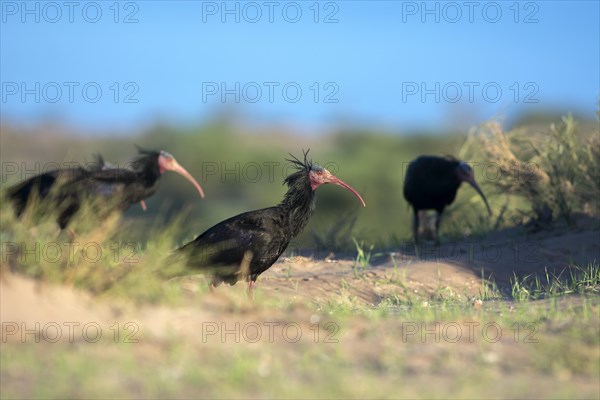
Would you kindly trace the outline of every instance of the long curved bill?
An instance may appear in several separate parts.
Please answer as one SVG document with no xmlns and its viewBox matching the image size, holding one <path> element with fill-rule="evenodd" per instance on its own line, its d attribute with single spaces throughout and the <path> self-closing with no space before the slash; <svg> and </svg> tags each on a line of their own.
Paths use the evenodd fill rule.
<svg viewBox="0 0 600 400">
<path fill-rule="evenodd" d="M 199 193 L 201 198 L 204 198 L 204 193 L 201 187 L 197 182 L 182 166 L 177 163 L 177 161 L 173 160 L 171 164 L 168 168 L 168 169 L 181 175 L 189 181 L 195 186 Z"/>
<path fill-rule="evenodd" d="M 479 186 L 474 180 L 468 180 L 467 182 L 475 189 L 482 198 L 486 206 L 490 216 L 492 215 L 492 211 L 486 198 Z"/>
<path fill-rule="evenodd" d="M 343 187 L 351 192 L 359 199 L 363 206 L 364 207 L 366 207 L 366 203 L 357 191 L 349 185 L 344 182 L 340 179 L 334 176 L 332 176 L 330 180 L 330 183 L 338 185 L 342 187 Z"/>
</svg>

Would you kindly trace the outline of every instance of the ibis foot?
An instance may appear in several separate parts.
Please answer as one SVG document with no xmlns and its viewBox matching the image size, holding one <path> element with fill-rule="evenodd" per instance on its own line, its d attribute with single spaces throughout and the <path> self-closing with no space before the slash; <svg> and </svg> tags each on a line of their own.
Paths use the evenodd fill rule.
<svg viewBox="0 0 600 400">
<path fill-rule="evenodd" d="M 253 289 L 254 287 L 255 281 L 250 279 L 248 282 L 247 293 L 247 295 L 250 300 L 254 300 L 254 293 Z"/>
</svg>

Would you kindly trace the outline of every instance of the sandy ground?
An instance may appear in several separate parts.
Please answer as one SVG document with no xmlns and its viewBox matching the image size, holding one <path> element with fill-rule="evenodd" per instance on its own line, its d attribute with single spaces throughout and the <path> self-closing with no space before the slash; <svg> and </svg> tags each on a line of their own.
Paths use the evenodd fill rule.
<svg viewBox="0 0 600 400">
<path fill-rule="evenodd" d="M 585 265 L 594 260 L 600 260 L 600 232 L 597 220 L 583 218 L 578 221 L 578 228 L 569 230 L 559 228 L 530 234 L 522 227 L 493 233 L 481 239 L 444 243 L 438 248 L 429 243 L 422 248 L 421 258 L 415 257 L 412 247 L 393 253 L 379 254 L 372 259 L 372 265 L 364 269 L 352 260 L 316 260 L 304 257 L 283 258 L 259 278 L 256 287 L 258 297 L 295 301 L 306 304 L 313 300 L 324 302 L 350 298 L 356 303 L 368 307 L 394 296 L 400 300 L 410 298 L 425 300 L 439 296 L 473 299 L 481 296 L 484 279 L 487 284 L 495 284 L 502 294 L 510 295 L 510 278 L 538 275 L 544 281 L 547 272 L 555 275 L 568 274 L 569 265 L 576 264 Z M 109 323 L 116 320 L 139 321 L 154 335 L 163 335 L 167 329 L 195 331 L 195 323 L 218 320 L 223 310 L 231 307 L 229 294 L 246 290 L 242 282 L 234 286 L 221 285 L 213 296 L 205 296 L 203 307 L 192 310 L 148 306 L 140 308 L 113 305 L 105 301 L 97 301 L 88 294 L 70 287 L 55 286 L 4 272 L 0 280 L 0 318 L 2 322 L 25 322 L 27 326 L 44 325 L 50 321 L 60 324 L 77 321 L 82 322 L 91 320 Z M 195 291 L 202 276 L 179 278 L 184 288 Z M 244 307 L 242 302 L 235 307 Z"/>
<path fill-rule="evenodd" d="M 516 343 L 508 325 L 500 341 L 492 344 L 480 341 L 472 344 L 463 334 L 459 343 L 422 341 L 417 335 L 403 342 L 405 318 L 370 319 L 363 315 L 331 315 L 318 308 L 328 303 L 368 308 L 391 299 L 417 301 L 419 305 L 441 297 L 470 301 L 476 309 L 485 282 L 507 292 L 513 276 L 565 274 L 569 264 L 600 260 L 598 220 L 583 219 L 575 230 L 555 229 L 529 234 L 522 227 L 495 233 L 479 239 L 425 246 L 419 259 L 411 248 L 374 256 L 371 267 L 356 267 L 354 260 L 330 258 L 321 261 L 305 257 L 283 258 L 257 280 L 257 301 L 251 303 L 245 296 L 245 285 L 223 286 L 194 300 L 193 306 L 175 307 L 130 304 L 95 297 L 72 287 L 43 283 L 0 269 L 0 315 L 3 352 L 0 373 L 3 391 L 20 398 L 43 396 L 80 397 L 116 396 L 121 397 L 229 397 L 298 397 L 298 391 L 317 385 L 334 393 L 334 397 L 389 397 L 428 398 L 444 396 L 480 398 L 596 398 L 600 394 L 598 378 L 589 375 L 598 359 L 589 342 L 575 340 L 557 354 L 552 344 L 561 333 L 540 332 L 543 344 Z M 534 305 L 544 310 L 565 307 L 567 317 L 582 297 L 573 296 L 554 304 L 541 300 Z M 320 374 L 313 368 L 296 370 L 290 366 L 327 360 L 339 370 Z M 200 275 L 174 279 L 188 292 L 197 292 L 205 281 Z M 221 377 L 233 374 L 227 360 L 232 360 L 245 376 L 232 381 Z M 272 393 L 266 383 L 271 374 L 286 382 Z M 224 326 L 230 329 L 242 325 L 242 340 L 224 335 Z M 457 316 L 453 323 L 477 320 L 477 312 Z M 263 331 L 257 343 L 247 337 L 257 325 Z M 587 366 L 568 366 L 573 354 Z M 54 382 L 84 379 L 53 388 Z M 304 334 L 297 341 L 288 338 L 297 330 Z M 222 386 L 202 385 L 199 380 L 216 381 Z M 195 371 L 192 379 L 185 381 L 185 370 Z M 328 396 L 323 392 L 308 391 L 314 397 Z M 499 390 L 494 382 L 501 380 L 507 383 Z M 319 328 L 318 340 L 314 335 L 315 322 Z M 172 389 L 160 395 L 162 386 Z"/>
<path fill-rule="evenodd" d="M 585 266 L 593 260 L 600 261 L 600 231 L 596 219 L 580 218 L 577 229 L 568 231 L 564 228 L 531 233 L 524 228 L 514 228 L 490 234 L 483 238 L 453 242 L 448 240 L 438 247 L 426 242 L 422 247 L 420 257 L 416 256 L 411 243 L 400 251 L 378 255 L 372 258 L 372 266 L 364 269 L 360 266 L 356 267 L 354 260 L 329 260 L 316 262 L 310 258 L 299 257 L 283 259 L 259 278 L 261 289 L 270 295 L 278 292 L 290 296 L 302 296 L 308 298 L 328 299 L 332 294 L 345 290 L 368 305 L 375 305 L 392 295 L 406 297 L 406 293 L 413 293 L 421 297 L 434 295 L 441 292 L 460 296 L 475 297 L 481 295 L 482 283 L 495 284 L 504 296 L 510 295 L 511 279 L 537 275 L 545 282 L 547 273 L 556 276 L 568 276 L 570 265 Z"/>
</svg>

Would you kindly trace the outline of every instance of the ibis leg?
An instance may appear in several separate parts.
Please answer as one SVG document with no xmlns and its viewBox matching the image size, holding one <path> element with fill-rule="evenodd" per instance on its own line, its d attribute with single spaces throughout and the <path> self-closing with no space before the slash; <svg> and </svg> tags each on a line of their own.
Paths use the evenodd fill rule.
<svg viewBox="0 0 600 400">
<path fill-rule="evenodd" d="M 219 283 L 215 280 L 214 280 L 209 284 L 209 288 L 211 293 L 215 293 L 215 290 Z"/>
<path fill-rule="evenodd" d="M 249 278 L 248 281 L 247 294 L 249 299 L 253 300 L 254 298 L 254 294 L 253 290 L 255 282 L 255 281 Z"/>
<path fill-rule="evenodd" d="M 71 241 L 72 242 L 76 237 L 77 236 L 75 231 L 71 228 L 70 227 L 66 229 L 66 231 Z"/>
<path fill-rule="evenodd" d="M 413 218 L 413 239 L 416 245 L 419 241 L 419 211 L 415 209 L 414 211 Z"/>
<path fill-rule="evenodd" d="M 413 221 L 413 240 L 415 251 L 416 257 L 420 259 L 419 238 L 419 211 L 415 209 L 414 208 Z"/>
<path fill-rule="evenodd" d="M 440 227 L 442 212 L 444 211 L 438 211 L 436 212 L 435 227 L 435 241 L 436 245 L 440 245 L 439 228 Z"/>
</svg>

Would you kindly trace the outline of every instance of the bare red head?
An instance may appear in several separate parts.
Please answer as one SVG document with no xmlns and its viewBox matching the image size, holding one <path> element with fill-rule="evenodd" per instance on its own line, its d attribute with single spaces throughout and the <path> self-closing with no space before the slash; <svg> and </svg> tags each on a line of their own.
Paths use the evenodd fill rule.
<svg viewBox="0 0 600 400">
<path fill-rule="evenodd" d="M 202 199 L 204 197 L 204 193 L 201 187 L 197 182 L 175 159 L 170 153 L 160 150 L 158 158 L 158 163 L 161 174 L 167 171 L 172 171 L 177 173 L 181 175 L 189 181 L 195 186 L 199 193 Z"/>
<path fill-rule="evenodd" d="M 469 183 L 478 193 L 482 198 L 485 204 L 490 215 L 492 215 L 492 212 L 487 200 L 481 189 L 475 180 L 473 169 L 464 161 L 460 161 L 456 171 L 458 176 L 461 181 Z"/>
<path fill-rule="evenodd" d="M 317 189 L 320 185 L 325 184 L 334 184 L 343 187 L 351 192 L 359 199 L 363 206 L 366 206 L 365 202 L 358 192 L 349 185 L 344 182 L 332 174 L 326 169 L 316 164 L 312 164 L 308 174 L 310 180 L 310 184 L 313 191 Z"/>
</svg>

